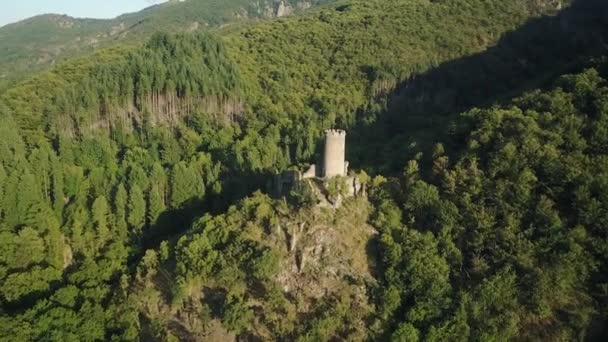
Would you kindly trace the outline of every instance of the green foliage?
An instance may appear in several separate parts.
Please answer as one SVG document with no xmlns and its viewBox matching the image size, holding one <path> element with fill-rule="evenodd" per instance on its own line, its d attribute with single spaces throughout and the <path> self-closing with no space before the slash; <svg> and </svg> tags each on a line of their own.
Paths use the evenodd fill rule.
<svg viewBox="0 0 608 342">
<path fill-rule="evenodd" d="M 335 200 L 339 197 L 342 197 L 346 195 L 348 191 L 348 186 L 346 177 L 333 177 L 328 180 L 326 188 L 328 193 L 328 198 L 331 200 Z"/>
<path fill-rule="evenodd" d="M 1 254 L 1 263 L 16 269 L 25 269 L 30 266 L 40 263 L 44 260 L 45 252 L 44 240 L 39 235 L 36 231 L 31 228 L 27 227 L 20 231 L 18 235 L 16 235 L 6 232 L 2 232 L 2 239 L 0 239 L 2 253 Z"/>
<path fill-rule="evenodd" d="M 115 226 L 122 238 L 126 237 L 127 227 L 127 209 L 128 195 L 124 186 L 121 182 L 117 188 L 114 198 L 114 202 L 115 218 L 116 219 Z"/>
<path fill-rule="evenodd" d="M 193 279 L 206 279 L 220 272 L 226 280 L 217 279 L 220 283 L 229 288 L 236 284 L 232 283 L 246 275 L 252 280 L 259 280 L 263 281 L 269 279 L 278 272 L 278 257 L 275 251 L 267 248 L 254 238 L 266 230 L 264 226 L 275 214 L 269 198 L 261 195 L 257 195 L 237 207 L 231 207 L 226 214 L 215 217 L 207 215 L 194 224 L 193 234 L 180 239 L 176 248 L 177 274 L 178 279 L 182 284 L 186 284 Z M 239 233 L 244 227 L 248 232 Z"/>
<path fill-rule="evenodd" d="M 237 109 L 229 109 L 239 102 L 239 82 L 235 67 L 228 59 L 223 45 L 210 34 L 188 35 L 171 35 L 159 33 L 152 37 L 144 47 L 135 51 L 121 49 L 105 50 L 88 59 L 59 66 L 52 71 L 33 78 L 8 91 L 2 98 L 23 128 L 34 130 L 45 130 L 54 134 L 73 136 L 81 132 L 96 132 L 101 127 L 116 139 L 134 129 L 146 129 L 159 122 L 178 123 L 178 119 L 192 113 L 197 109 L 216 108 L 231 114 Z M 80 143 L 76 156 L 84 166 L 103 165 L 110 167 L 115 153 L 109 139 L 91 138 L 87 135 Z M 133 106 L 137 111 L 137 123 L 130 121 L 124 106 Z M 167 147 L 167 159 L 175 158 L 175 152 Z M 38 92 L 25 95 L 32 88 L 40 88 Z M 188 134 L 184 134 L 180 142 L 187 143 Z M 177 149 L 179 145 L 171 144 L 170 148 Z M 230 104 L 224 98 L 232 97 Z"/>
<path fill-rule="evenodd" d="M 92 218 L 95 225 L 97 235 L 101 241 L 105 241 L 109 239 L 108 216 L 109 212 L 107 200 L 103 196 L 99 196 L 94 202 L 92 206 Z"/>
<path fill-rule="evenodd" d="M 318 199 L 312 184 L 308 180 L 303 180 L 298 182 L 294 185 L 290 191 L 289 196 L 289 200 L 297 207 L 310 207 L 315 205 L 318 203 Z"/>
<path fill-rule="evenodd" d="M 275 275 L 279 272 L 279 257 L 278 253 L 270 249 L 264 249 L 260 254 L 259 252 L 251 262 L 251 269 L 253 277 L 263 281 L 264 280 L 270 280 Z"/>
<path fill-rule="evenodd" d="M 185 162 L 182 161 L 176 164 L 173 169 L 171 175 L 171 182 L 172 186 L 171 191 L 171 206 L 174 208 L 179 208 L 186 204 L 189 201 L 196 200 L 204 195 L 203 179 L 199 175 L 194 168 L 190 166 Z"/>
<path fill-rule="evenodd" d="M 346 333 L 350 327 L 346 323 L 346 319 L 350 314 L 349 310 L 353 310 L 351 300 L 348 296 L 348 293 L 343 293 L 341 297 L 327 300 L 315 310 L 314 318 L 308 324 L 303 327 L 304 329 L 296 340 L 297 342 L 320 341 L 330 340 L 333 336 L 339 336 Z"/>
<path fill-rule="evenodd" d="M 596 67 L 561 78 L 552 86 L 510 99 L 517 84 L 548 78 L 564 64 L 517 79 L 498 78 L 487 87 L 496 91 L 492 97 L 476 91 L 475 74 L 460 64 L 492 45 L 504 34 L 538 15 L 552 12 L 550 1 L 459 0 L 435 2 L 423 0 L 349 1 L 301 16 L 226 28 L 212 34 L 157 34 L 139 49 L 124 47 L 100 51 L 89 58 L 68 62 L 6 90 L 0 98 L 0 337 L 18 340 L 134 340 L 148 337 L 202 339 L 215 322 L 244 338 L 317 340 L 581 340 L 588 337 L 593 321 L 602 323 L 607 296 L 608 149 L 608 76 L 603 58 L 585 63 Z M 350 215 L 348 201 L 343 212 L 314 208 L 314 194 L 296 186 L 293 208 L 253 191 L 266 182 L 265 176 L 314 159 L 324 127 L 347 127 L 356 166 L 371 164 L 370 175 L 382 170 L 404 170 L 370 178 L 361 172 L 360 181 L 368 186 L 373 209 L 370 221 L 378 233 L 367 245 L 375 280 L 365 283 L 341 278 L 341 269 L 336 270 L 336 281 L 357 292 L 322 295 L 310 304 L 283 292 L 282 282 L 301 280 L 281 269 L 302 255 L 285 251 L 284 219 L 300 216 L 299 207 L 306 207 L 306 222 L 322 215 Z M 584 49 L 607 31 L 602 19 L 570 21 L 600 11 L 587 2 L 557 19 L 563 27 L 603 28 L 591 36 L 572 34 Z M 502 105 L 468 110 L 446 130 L 446 115 L 462 107 L 452 97 L 466 104 L 502 100 Z M 329 180 L 330 197 L 345 193 L 346 185 L 342 178 Z M 515 52 L 548 48 L 528 40 L 524 48 L 507 44 Z M 448 96 L 456 78 L 467 96 Z M 484 76 L 504 73 L 492 61 Z M 323 238 L 312 228 L 299 238 Z M 520 65 L 529 64 L 530 58 L 509 58 Z M 378 136 L 382 149 L 370 142 L 369 135 Z M 339 240 L 344 227 L 330 227 Z M 357 306 L 368 299 L 373 310 Z M 395 91 L 396 108 L 388 108 Z M 497 57 L 494 48 L 483 56 Z M 423 151 L 407 162 L 408 154 Z"/>
<path fill-rule="evenodd" d="M 1 288 L 4 299 L 9 302 L 16 302 L 27 295 L 43 292 L 49 290 L 51 281 L 57 281 L 61 273 L 57 270 L 52 268 L 43 268 L 39 266 L 34 266 L 26 272 L 18 272 L 10 274 L 4 279 Z"/>
<path fill-rule="evenodd" d="M 169 245 L 167 241 L 164 241 L 160 244 L 159 251 L 160 258 L 162 262 L 166 262 L 168 260 L 170 253 L 170 249 Z"/>
<path fill-rule="evenodd" d="M 400 342 L 416 342 L 420 340 L 419 331 L 412 325 L 408 323 L 402 323 L 392 335 L 391 337 L 391 341 Z"/>
<path fill-rule="evenodd" d="M 157 225 L 159 217 L 166 209 L 164 201 L 158 188 L 158 186 L 154 185 L 151 190 L 149 195 L 148 204 L 148 216 L 147 216 L 149 224 L 153 226 Z"/>
<path fill-rule="evenodd" d="M 146 202 L 142 191 L 140 187 L 136 184 L 131 187 L 129 195 L 129 204 L 128 202 L 129 214 L 127 220 L 130 225 L 137 231 L 142 229 L 145 223 L 146 215 Z"/>
<path fill-rule="evenodd" d="M 372 222 L 379 228 L 384 284 L 380 286 L 378 320 L 380 326 L 389 326 L 394 338 L 404 338 L 416 331 L 430 340 L 456 340 L 455 335 L 490 340 L 507 340 L 520 338 L 562 340 L 576 339 L 585 334 L 594 315 L 593 292 L 591 283 L 604 280 L 601 273 L 606 264 L 605 228 L 597 228 L 597 222 L 603 222 L 600 200 L 592 194 L 590 186 L 601 192 L 604 160 L 603 153 L 591 147 L 594 127 L 604 121 L 602 107 L 598 106 L 607 90 L 606 79 L 595 68 L 560 78 L 552 90 L 530 92 L 502 107 L 472 110 L 462 116 L 462 144 L 456 154 L 438 148 L 428 165 L 409 162 L 399 187 L 378 181 L 370 192 L 377 208 Z M 595 212 L 593 222 L 585 219 L 591 211 Z"/>
<path fill-rule="evenodd" d="M 168 32 L 179 32 L 205 29 L 209 27 L 215 27 L 240 20 L 244 17 L 258 17 L 273 16 L 277 14 L 275 4 L 270 0 L 252 2 L 248 0 L 204 0 L 192 0 L 185 2 L 171 2 L 147 8 L 139 12 L 127 14 L 108 20 L 71 18 L 67 16 L 52 14 L 42 15 L 0 28 L 0 45 L 5 47 L 0 56 L 0 90 L 6 78 L 9 84 L 15 79 L 33 72 L 46 69 L 56 62 L 69 58 L 88 54 L 96 48 L 116 45 L 117 42 L 133 45 L 155 33 L 161 28 Z M 329 2 L 328 0 L 314 0 L 311 5 Z M 301 1 L 290 1 L 291 5 L 297 8 Z"/>
<path fill-rule="evenodd" d="M 231 296 L 229 295 L 226 302 L 223 306 L 222 320 L 225 326 L 230 330 L 236 333 L 240 333 L 241 332 L 248 327 L 249 323 L 253 317 L 253 313 L 247 306 L 243 299 L 236 296 Z"/>
</svg>

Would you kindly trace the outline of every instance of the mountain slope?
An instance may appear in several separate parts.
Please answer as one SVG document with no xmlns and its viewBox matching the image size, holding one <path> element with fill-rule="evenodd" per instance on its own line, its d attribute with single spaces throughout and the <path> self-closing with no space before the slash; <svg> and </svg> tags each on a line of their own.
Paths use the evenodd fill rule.
<svg viewBox="0 0 608 342">
<path fill-rule="evenodd" d="M 332 0 L 298 0 L 294 1 L 280 0 L 190 0 L 186 1 L 173 1 L 150 7 L 136 13 L 126 14 L 110 20 L 79 19 L 63 15 L 48 14 L 35 17 L 0 28 L 0 84 L 9 82 L 15 77 L 46 69 L 51 65 L 67 58 L 81 55 L 99 48 L 122 42 L 136 43 L 147 38 L 156 31 L 175 32 L 190 32 L 218 26 L 228 23 L 249 18 L 265 18 L 285 16 L 319 4 L 332 2 Z"/>
<path fill-rule="evenodd" d="M 0 97 L 0 274 L 0 340 L 274 340 L 319 341 L 341 340 L 448 341 L 479 340 L 573 340 L 602 335 L 607 318 L 608 213 L 607 106 L 608 75 L 603 44 L 608 36 L 605 0 L 577 0 L 569 7 L 552 0 L 360 0 L 343 2 L 299 16 L 244 25 L 206 34 L 156 34 L 144 46 L 107 49 L 83 59 L 71 60 L 14 86 Z M 279 171 L 315 161 L 324 128 L 348 128 L 351 167 L 377 174 L 371 179 L 359 173 L 368 191 L 345 201 L 340 209 L 314 206 L 301 186 L 284 198 L 272 199 L 258 192 Z M 326 192 L 339 192 L 341 179 L 333 179 Z M 557 78 L 563 68 L 574 69 L 574 74 Z M 529 84 L 542 84 L 548 88 L 526 91 Z"/>
<path fill-rule="evenodd" d="M 294 157 L 298 160 L 311 157 L 314 152 L 313 142 L 321 128 L 335 124 L 346 126 L 354 123 L 356 111 L 370 103 L 379 94 L 390 92 L 398 83 L 448 60 L 484 50 L 501 35 L 540 13 L 554 13 L 556 7 L 550 7 L 551 2 L 541 2 L 542 6 L 519 0 L 500 4 L 471 1 L 471 8 L 460 9 L 457 1 L 430 3 L 425 0 L 355 2 L 330 8 L 305 16 L 221 32 L 221 40 L 226 49 L 227 59 L 233 64 L 240 82 L 238 91 L 245 96 L 247 120 L 253 120 L 260 113 L 277 122 L 287 135 L 300 135 L 303 128 L 316 135 L 291 139 L 298 152 Z M 205 87 L 189 83 L 187 69 L 196 66 L 183 64 L 190 59 L 182 53 L 175 55 L 167 45 L 168 54 L 161 57 L 174 66 L 168 70 L 147 56 L 148 52 L 137 53 L 124 59 L 125 53 L 107 51 L 89 59 L 67 64 L 7 92 L 8 107 L 14 110 L 14 119 L 23 120 L 25 129 L 39 129 L 42 120 L 57 128 L 68 122 L 81 123 L 67 131 L 87 130 L 98 125 L 97 118 L 104 116 L 112 123 L 112 117 L 124 111 L 118 108 L 101 114 L 99 105 L 76 103 L 97 94 L 108 94 L 99 98 L 104 107 L 121 107 L 120 103 L 132 101 L 135 97 L 134 91 L 143 91 L 146 96 L 155 93 L 188 102 L 188 97 L 205 95 Z M 160 110 L 152 109 L 151 114 L 159 121 L 171 113 L 162 105 Z M 128 110 L 141 121 L 144 106 L 134 104 L 136 111 Z M 55 98 L 66 99 L 51 109 L 47 105 Z M 75 113 L 73 108 L 81 108 L 78 121 L 67 118 Z M 225 79 L 211 68 L 207 75 L 216 79 Z M 494 21 L 481 25 L 483 15 L 493 17 Z M 452 25 L 460 25 L 460 31 L 449 30 Z M 179 82 L 183 89 L 177 94 L 175 87 Z M 441 25 L 436 24 L 436 17 L 444 18 Z M 140 77 L 143 70 L 146 74 L 147 83 Z M 82 84 L 78 77 L 85 78 L 87 85 Z M 35 93 L 29 91 L 30 86 L 39 90 Z M 87 96 L 75 95 L 86 90 Z M 288 117 L 289 121 L 281 120 L 282 115 Z M 148 84 L 153 78 L 159 82 Z"/>
</svg>

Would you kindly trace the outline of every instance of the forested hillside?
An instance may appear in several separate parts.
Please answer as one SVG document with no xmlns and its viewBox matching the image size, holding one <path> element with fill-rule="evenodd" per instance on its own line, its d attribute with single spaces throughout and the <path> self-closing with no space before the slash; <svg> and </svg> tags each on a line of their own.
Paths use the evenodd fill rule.
<svg viewBox="0 0 608 342">
<path fill-rule="evenodd" d="M 53 65 L 71 57 L 86 55 L 101 47 L 113 46 L 119 44 L 127 44 L 138 45 L 142 40 L 146 40 L 156 32 L 188 32 L 201 31 L 244 20 L 287 16 L 320 4 L 332 2 L 332 0 L 199 0 L 176 1 L 172 0 L 167 2 L 147 8 L 139 12 L 122 15 L 114 19 L 104 20 L 74 18 L 64 15 L 51 14 L 38 16 L 0 28 L 0 89 L 13 82 L 36 71 L 46 70 Z"/>
<path fill-rule="evenodd" d="M 62 64 L 11 87 L 0 98 L 0 290 L 0 339 L 14 341 L 39 340 L 393 340 L 397 341 L 536 340 L 602 340 L 608 323 L 608 214 L 606 153 L 608 116 L 608 4 L 599 0 L 565 2 L 514 0 L 354 0 L 323 7 L 303 15 L 231 27 L 209 33 L 154 34 L 142 47 L 119 46 Z M 364 196 L 347 199 L 341 208 L 322 208 L 301 199 L 298 189 L 287 198 L 271 198 L 264 192 L 272 174 L 317 160 L 324 128 L 347 129 L 349 160 L 365 186 Z"/>
</svg>

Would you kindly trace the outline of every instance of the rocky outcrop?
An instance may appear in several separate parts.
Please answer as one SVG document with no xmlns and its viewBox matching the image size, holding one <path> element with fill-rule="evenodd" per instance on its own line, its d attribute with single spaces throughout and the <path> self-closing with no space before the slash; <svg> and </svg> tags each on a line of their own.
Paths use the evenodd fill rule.
<svg viewBox="0 0 608 342">
<path fill-rule="evenodd" d="M 343 207 L 336 209 L 315 207 L 281 223 L 277 233 L 282 234 L 289 257 L 282 261 L 281 270 L 277 278 L 284 292 L 289 293 L 295 298 L 299 298 L 302 306 L 297 309 L 303 313 L 313 309 L 312 305 L 316 300 L 342 291 L 347 284 L 356 284 L 355 289 L 362 306 L 367 305 L 367 285 L 374 281 L 371 270 L 373 265 L 366 252 L 367 245 L 377 232 L 366 223 L 369 212 L 369 205 L 364 198 L 345 200 Z"/>
<path fill-rule="evenodd" d="M 291 15 L 289 14 L 293 13 L 293 8 L 288 4 L 284 1 L 281 1 L 278 5 L 275 15 L 278 17 L 281 17 Z"/>
<path fill-rule="evenodd" d="M 251 15 L 265 17 L 269 18 L 278 17 L 283 17 L 291 15 L 298 11 L 306 10 L 314 5 L 313 1 L 309 0 L 302 0 L 297 2 L 293 4 L 288 1 L 284 0 L 262 0 L 253 5 L 254 11 L 255 13 L 251 13 Z M 241 14 L 239 17 L 243 16 Z"/>
</svg>

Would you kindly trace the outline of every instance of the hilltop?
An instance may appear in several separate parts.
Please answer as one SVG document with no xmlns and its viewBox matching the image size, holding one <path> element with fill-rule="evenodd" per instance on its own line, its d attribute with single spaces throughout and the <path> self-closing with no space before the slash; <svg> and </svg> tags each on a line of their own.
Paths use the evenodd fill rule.
<svg viewBox="0 0 608 342">
<path fill-rule="evenodd" d="M 99 48 L 120 44 L 137 44 L 159 31 L 170 32 L 191 32 L 205 30 L 238 21 L 286 16 L 332 0 L 298 0 L 294 1 L 278 0 L 188 0 L 186 1 L 171 1 L 147 8 L 139 12 L 122 15 L 114 19 L 104 20 L 74 18 L 64 15 L 50 14 L 42 15 L 4 26 L 0 28 L 0 85 L 10 83 L 15 79 L 47 68 L 66 59 L 87 54 Z"/>
</svg>

